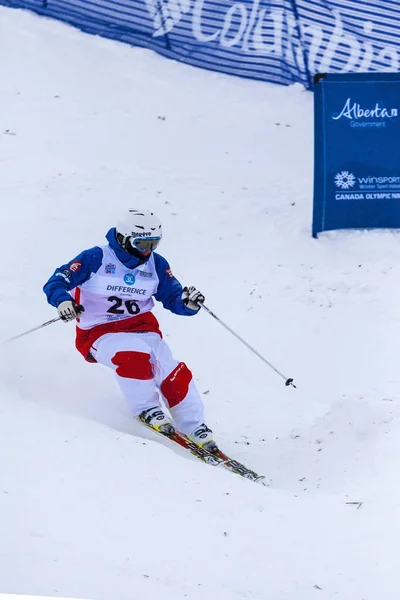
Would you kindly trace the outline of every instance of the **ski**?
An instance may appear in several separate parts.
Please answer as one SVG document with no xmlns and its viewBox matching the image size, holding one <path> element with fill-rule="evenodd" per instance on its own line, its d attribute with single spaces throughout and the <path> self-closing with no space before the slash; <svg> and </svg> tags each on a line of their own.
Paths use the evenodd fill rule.
<svg viewBox="0 0 400 600">
<path fill-rule="evenodd" d="M 201 461 L 213 466 L 217 466 L 223 462 L 223 459 L 216 456 L 203 449 L 176 430 L 173 434 L 164 433 L 144 421 L 139 417 L 136 419 L 143 425 L 157 434 L 175 443 Z"/>
<path fill-rule="evenodd" d="M 264 476 L 258 474 L 236 460 L 231 458 L 220 450 L 216 453 L 212 453 L 192 442 L 188 437 L 176 430 L 171 434 L 161 432 L 138 417 L 137 420 L 144 426 L 161 436 L 168 439 L 182 448 L 196 458 L 209 465 L 217 467 L 221 466 L 233 473 L 237 474 L 246 479 L 253 481 L 262 485 L 266 485 Z"/>
<path fill-rule="evenodd" d="M 231 458 L 225 454 L 219 449 L 218 452 L 214 454 L 224 462 L 220 463 L 223 464 L 225 468 L 245 478 L 260 484 L 266 485 L 265 476 L 258 474 L 236 460 Z"/>
</svg>

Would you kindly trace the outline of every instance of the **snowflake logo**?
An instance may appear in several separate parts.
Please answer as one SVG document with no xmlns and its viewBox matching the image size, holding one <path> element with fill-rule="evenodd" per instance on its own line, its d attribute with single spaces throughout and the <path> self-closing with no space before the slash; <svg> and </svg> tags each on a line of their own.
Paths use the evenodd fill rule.
<svg viewBox="0 0 400 600">
<path fill-rule="evenodd" d="M 355 176 L 347 171 L 343 171 L 341 172 L 336 174 L 335 177 L 335 183 L 338 188 L 344 189 L 348 189 L 354 186 L 356 182 L 356 180 Z"/>
</svg>

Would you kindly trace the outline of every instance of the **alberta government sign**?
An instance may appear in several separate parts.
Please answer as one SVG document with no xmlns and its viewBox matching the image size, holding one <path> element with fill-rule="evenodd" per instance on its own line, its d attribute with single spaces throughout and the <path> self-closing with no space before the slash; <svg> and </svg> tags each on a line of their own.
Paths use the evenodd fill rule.
<svg viewBox="0 0 400 600">
<path fill-rule="evenodd" d="M 317 76 L 314 96 L 315 144 L 313 236 L 325 230 L 356 228 L 400 228 L 400 167 L 398 159 L 400 151 L 400 73 L 375 73 L 371 74 L 333 74 Z"/>
</svg>

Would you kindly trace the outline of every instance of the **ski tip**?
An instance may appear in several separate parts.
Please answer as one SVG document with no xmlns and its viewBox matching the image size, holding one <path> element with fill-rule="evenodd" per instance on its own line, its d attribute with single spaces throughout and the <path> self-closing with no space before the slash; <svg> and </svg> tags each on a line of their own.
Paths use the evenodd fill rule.
<svg viewBox="0 0 400 600">
<path fill-rule="evenodd" d="M 253 480 L 257 483 L 262 485 L 266 487 L 268 486 L 265 476 L 260 476 Z"/>
</svg>

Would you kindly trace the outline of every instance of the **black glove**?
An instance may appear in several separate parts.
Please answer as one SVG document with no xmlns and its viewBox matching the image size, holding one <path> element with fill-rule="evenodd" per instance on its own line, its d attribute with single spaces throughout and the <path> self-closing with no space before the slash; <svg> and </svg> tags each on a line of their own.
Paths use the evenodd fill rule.
<svg viewBox="0 0 400 600">
<path fill-rule="evenodd" d="M 201 305 L 205 299 L 204 295 L 193 286 L 189 287 L 184 287 L 182 293 L 182 299 L 184 303 L 189 309 L 194 310 L 199 310 Z"/>
<path fill-rule="evenodd" d="M 65 322 L 71 321 L 76 319 L 84 310 L 83 306 L 77 304 L 72 300 L 67 300 L 69 301 L 64 301 L 59 304 L 57 308 L 60 318 Z"/>
</svg>

